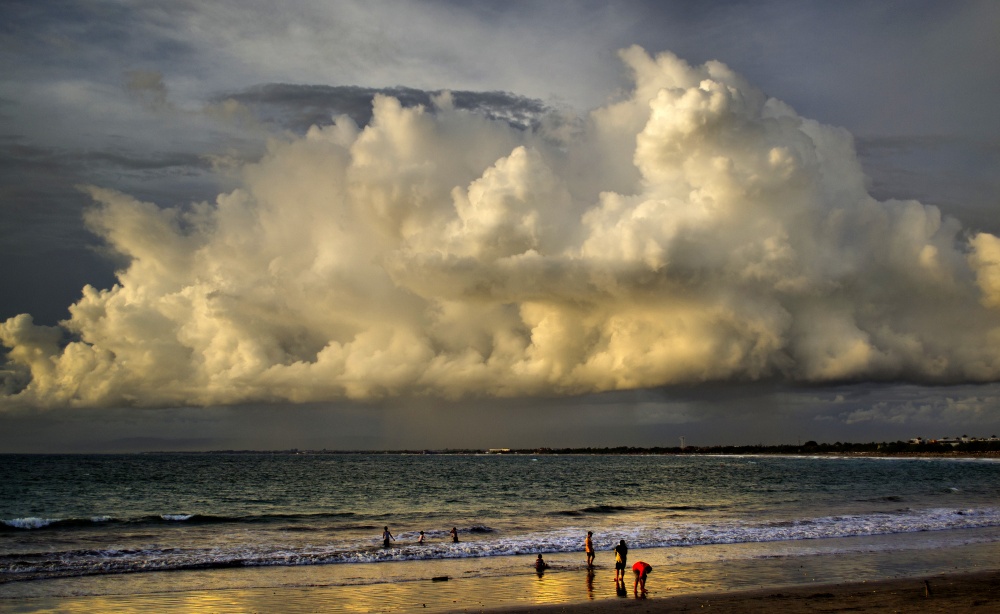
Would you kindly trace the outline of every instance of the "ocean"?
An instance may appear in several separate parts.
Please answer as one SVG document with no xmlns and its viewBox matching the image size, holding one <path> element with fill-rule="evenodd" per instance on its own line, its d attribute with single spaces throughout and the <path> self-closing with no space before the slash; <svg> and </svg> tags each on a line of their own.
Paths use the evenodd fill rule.
<svg viewBox="0 0 1000 614">
<path fill-rule="evenodd" d="M 324 586 L 368 585 L 430 579 L 460 569 L 465 576 L 492 577 L 527 572 L 538 552 L 555 562 L 554 571 L 584 569 L 582 546 L 586 531 L 593 531 L 601 568 L 611 569 L 610 549 L 623 538 L 636 558 L 646 549 L 665 549 L 658 559 L 690 564 L 725 561 L 751 566 L 760 561 L 793 561 L 798 568 L 817 567 L 816 559 L 855 551 L 876 552 L 890 562 L 895 551 L 947 548 L 969 543 L 1000 544 L 1000 461 L 979 459 L 649 455 L 328 454 L 204 454 L 64 455 L 3 455 L 0 485 L 0 600 L 60 593 L 65 578 L 90 578 L 73 586 L 73 595 L 118 592 L 130 578 L 157 578 L 161 588 L 181 572 L 262 568 L 281 569 L 281 586 L 315 586 L 319 568 Z M 200 581 L 218 588 L 233 576 L 220 572 Z M 396 539 L 386 549 L 381 542 L 385 525 Z M 425 532 L 425 544 L 416 543 L 420 530 Z M 448 534 L 456 527 L 458 543 Z"/>
</svg>

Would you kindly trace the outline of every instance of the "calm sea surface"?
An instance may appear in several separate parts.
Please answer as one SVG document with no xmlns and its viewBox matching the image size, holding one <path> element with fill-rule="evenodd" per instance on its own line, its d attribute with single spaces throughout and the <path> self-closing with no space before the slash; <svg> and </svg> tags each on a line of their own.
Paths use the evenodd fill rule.
<svg viewBox="0 0 1000 614">
<path fill-rule="evenodd" d="M 412 561 L 401 568 L 414 577 L 433 577 L 444 560 L 477 558 L 482 568 L 505 574 L 498 562 L 504 555 L 580 552 L 585 531 L 593 530 L 599 552 L 625 539 L 631 549 L 731 545 L 721 556 L 747 559 L 802 555 L 804 543 L 835 550 L 868 536 L 864 543 L 920 549 L 922 536 L 947 534 L 991 541 L 999 539 L 1000 522 L 1000 462 L 984 460 L 679 456 L 157 454 L 153 455 L 0 455 L 0 593 L 24 581 L 79 576 L 120 576 L 139 572 L 272 566 L 336 565 L 343 569 L 393 561 Z M 340 576 L 346 584 L 395 581 L 393 575 Z M 381 531 L 386 524 L 397 540 L 388 548 L 382 547 Z M 458 528 L 459 543 L 451 542 L 450 528 Z M 905 541 L 885 541 L 884 536 L 905 535 Z M 415 543 L 420 530 L 426 533 L 426 544 Z"/>
</svg>

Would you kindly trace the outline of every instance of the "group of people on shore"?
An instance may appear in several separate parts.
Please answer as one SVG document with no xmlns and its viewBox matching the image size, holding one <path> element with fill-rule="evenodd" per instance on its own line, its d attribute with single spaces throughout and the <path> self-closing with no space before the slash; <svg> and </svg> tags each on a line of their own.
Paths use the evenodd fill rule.
<svg viewBox="0 0 1000 614">
<path fill-rule="evenodd" d="M 625 593 L 625 573 L 627 568 L 628 548 L 625 540 L 621 539 L 618 545 L 614 547 L 613 551 L 615 555 L 615 576 L 616 588 L 619 595 Z M 646 580 L 653 567 L 642 560 L 634 562 L 631 567 L 634 577 L 633 592 L 638 595 L 645 596 L 647 592 L 645 585 Z M 594 558 L 591 540 L 592 532 L 588 532 L 585 548 L 589 545 L 591 549 L 587 554 L 588 567 L 592 567 Z"/>
<path fill-rule="evenodd" d="M 615 577 L 616 589 L 619 595 L 626 593 L 625 582 L 625 572 L 627 568 L 628 547 L 624 539 L 621 539 L 618 545 L 614 547 L 613 551 L 615 555 Z M 631 567 L 634 577 L 633 593 L 646 596 L 645 582 L 652 568 L 649 564 L 643 561 L 637 561 Z M 584 548 L 588 570 L 593 570 L 596 552 L 592 540 L 593 532 L 588 530 L 584 543 Z M 397 540 L 391 533 L 388 526 L 385 526 L 382 535 L 384 548 L 389 548 L 392 542 Z M 540 574 L 550 566 L 544 561 L 542 554 L 538 554 L 535 563 L 535 569 Z M 459 543 L 457 528 L 453 527 L 449 532 L 453 543 Z M 425 531 L 420 531 L 416 543 L 425 544 Z"/>
<path fill-rule="evenodd" d="M 625 575 L 627 567 L 628 548 L 625 540 L 621 539 L 618 545 L 614 547 L 613 551 L 615 555 L 615 577 L 616 589 L 619 595 L 627 594 L 625 586 Z M 646 580 L 653 567 L 642 560 L 635 562 L 631 567 L 634 577 L 633 592 L 637 595 L 645 596 L 647 592 L 645 585 Z M 584 543 L 588 571 L 594 569 L 594 561 L 596 552 L 592 542 L 593 531 L 588 531 Z M 535 564 L 535 569 L 540 574 L 550 566 L 543 560 L 542 554 L 538 554 Z"/>
</svg>

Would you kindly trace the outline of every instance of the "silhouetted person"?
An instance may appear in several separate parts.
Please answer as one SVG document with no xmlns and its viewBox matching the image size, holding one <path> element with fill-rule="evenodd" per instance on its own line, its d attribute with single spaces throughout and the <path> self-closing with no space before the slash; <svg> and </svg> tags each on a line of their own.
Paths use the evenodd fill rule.
<svg viewBox="0 0 1000 614">
<path fill-rule="evenodd" d="M 425 535 L 424 531 L 420 531 L 419 534 L 417 541 L 418 544 L 424 544 L 425 542 Z"/>
<path fill-rule="evenodd" d="M 549 565 L 544 561 L 541 552 L 537 556 L 535 563 L 535 568 L 536 572 L 540 575 L 544 572 L 544 570 L 549 568 Z"/>
<path fill-rule="evenodd" d="M 592 531 L 588 531 L 586 536 L 584 545 L 585 549 L 588 570 L 589 569 L 593 568 L 594 564 L 595 553 L 594 548 L 592 541 Z"/>
<path fill-rule="evenodd" d="M 450 530 L 450 536 L 451 534 L 453 543 L 458 543 L 459 541 L 458 536 L 457 529 L 458 528 L 454 527 Z"/>
<path fill-rule="evenodd" d="M 385 549 L 390 547 L 390 540 L 395 541 L 395 539 L 390 532 L 387 525 L 385 527 L 382 536 Z"/>
<path fill-rule="evenodd" d="M 625 540 L 621 539 L 619 544 L 614 549 L 616 559 L 615 566 L 615 579 L 624 581 L 624 574 L 627 563 L 627 557 L 628 549 Z"/>
</svg>

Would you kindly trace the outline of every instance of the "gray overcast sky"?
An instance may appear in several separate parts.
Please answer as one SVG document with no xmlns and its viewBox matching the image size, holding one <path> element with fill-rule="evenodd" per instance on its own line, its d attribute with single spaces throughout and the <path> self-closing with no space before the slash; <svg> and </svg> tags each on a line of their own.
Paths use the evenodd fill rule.
<svg viewBox="0 0 1000 614">
<path fill-rule="evenodd" d="M 394 448 L 531 446 L 708 444 L 891 439 L 1000 432 L 1000 125 L 994 104 L 1000 97 L 1000 5 L 994 2 L 287 2 L 11 1 L 0 6 L 0 260 L 0 341 L 7 351 L 0 377 L 0 452 L 234 448 Z"/>
</svg>

